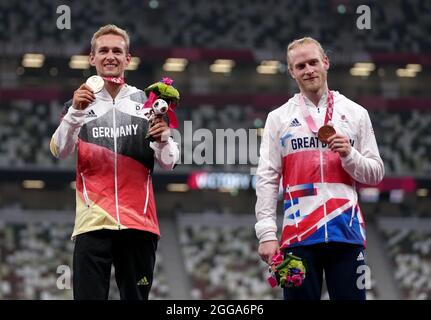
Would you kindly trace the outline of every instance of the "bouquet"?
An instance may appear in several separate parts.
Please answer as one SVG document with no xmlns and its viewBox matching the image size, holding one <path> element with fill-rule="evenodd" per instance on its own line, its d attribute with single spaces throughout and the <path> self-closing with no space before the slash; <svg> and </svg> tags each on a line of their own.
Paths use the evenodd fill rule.
<svg viewBox="0 0 431 320">
<path fill-rule="evenodd" d="M 180 99 L 180 95 L 177 89 L 173 85 L 173 80 L 166 77 L 161 80 L 147 87 L 144 91 L 148 98 L 143 107 L 143 109 L 147 109 L 150 120 L 150 123 L 154 117 L 162 115 L 167 114 L 169 121 L 169 127 L 174 128 L 178 128 L 178 122 L 174 110 L 178 104 Z"/>
<path fill-rule="evenodd" d="M 306 272 L 306 268 L 305 261 L 302 259 L 289 253 L 285 255 L 283 260 L 283 253 L 280 251 L 277 255 L 273 256 L 271 265 L 269 269 L 270 276 L 268 277 L 268 281 L 272 288 L 279 286 L 282 288 L 289 287 L 287 288 L 301 286 L 305 278 Z"/>
</svg>

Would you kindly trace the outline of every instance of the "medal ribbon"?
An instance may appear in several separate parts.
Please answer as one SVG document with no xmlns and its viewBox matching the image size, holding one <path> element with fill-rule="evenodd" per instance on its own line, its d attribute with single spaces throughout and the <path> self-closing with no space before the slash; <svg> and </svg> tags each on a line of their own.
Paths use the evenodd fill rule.
<svg viewBox="0 0 431 320">
<path fill-rule="evenodd" d="M 115 83 L 116 84 L 121 85 L 125 83 L 125 81 L 124 77 L 101 77 L 105 80 L 109 82 Z"/>
<path fill-rule="evenodd" d="M 302 93 L 300 93 L 299 100 L 301 109 L 308 126 L 315 135 L 318 131 L 317 127 L 314 121 L 305 104 L 304 97 Z M 324 125 L 327 125 L 332 119 L 333 112 L 334 106 L 334 101 L 333 92 L 329 90 L 328 89 L 327 98 L 327 108 L 325 118 Z"/>
</svg>

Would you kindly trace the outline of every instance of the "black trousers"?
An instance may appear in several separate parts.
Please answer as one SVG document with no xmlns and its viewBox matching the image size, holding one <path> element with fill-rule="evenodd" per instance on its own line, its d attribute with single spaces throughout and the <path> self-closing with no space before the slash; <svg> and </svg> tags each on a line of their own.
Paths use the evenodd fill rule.
<svg viewBox="0 0 431 320">
<path fill-rule="evenodd" d="M 366 269 L 363 250 L 363 246 L 344 243 L 331 242 L 305 246 L 300 246 L 286 249 L 284 253 L 290 253 L 304 259 L 308 268 L 304 282 L 300 287 L 284 288 L 284 300 L 320 300 L 321 296 L 323 279 L 323 271 L 325 274 L 325 278 L 330 300 L 366 300 L 366 286 L 362 280 L 364 271 Z"/>
<path fill-rule="evenodd" d="M 108 299 L 112 264 L 114 265 L 116 282 L 120 292 L 121 299 L 140 300 L 147 300 L 152 285 L 155 262 L 155 253 L 157 248 L 158 236 L 149 232 L 131 229 L 121 230 L 108 230 L 104 229 L 85 233 L 76 236 L 73 260 L 73 292 L 75 300 L 97 300 Z"/>
</svg>

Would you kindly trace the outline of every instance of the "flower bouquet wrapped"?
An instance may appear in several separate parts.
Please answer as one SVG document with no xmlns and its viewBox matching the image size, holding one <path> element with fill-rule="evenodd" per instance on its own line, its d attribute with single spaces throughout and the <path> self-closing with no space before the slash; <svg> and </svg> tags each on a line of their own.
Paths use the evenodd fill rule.
<svg viewBox="0 0 431 320">
<path fill-rule="evenodd" d="M 280 251 L 277 255 L 273 256 L 271 265 L 269 269 L 270 276 L 268 278 L 268 283 L 273 287 L 280 286 L 281 288 L 290 287 L 296 287 L 301 286 L 305 278 L 306 272 L 306 266 L 304 261 L 300 258 L 289 253 L 287 253 L 283 260 L 283 253 Z"/>
</svg>

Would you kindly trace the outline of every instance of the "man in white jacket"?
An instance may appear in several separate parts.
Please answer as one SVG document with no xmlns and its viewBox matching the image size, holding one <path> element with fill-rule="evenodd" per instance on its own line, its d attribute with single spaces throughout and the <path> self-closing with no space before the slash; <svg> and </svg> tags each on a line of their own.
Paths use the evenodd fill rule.
<svg viewBox="0 0 431 320">
<path fill-rule="evenodd" d="M 357 285 L 360 267 L 365 264 L 363 252 L 366 244 L 364 219 L 359 207 L 356 183 L 375 185 L 381 181 L 384 175 L 384 166 L 380 156 L 368 112 L 364 108 L 337 92 L 329 90 L 327 83 L 327 73 L 330 63 L 319 42 L 308 37 L 290 42 L 287 51 L 289 72 L 299 85 L 300 93 L 296 94 L 286 103 L 269 114 L 266 121 L 257 172 L 256 195 L 256 234 L 260 244 L 258 251 L 264 261 L 271 265 L 273 256 L 281 250 L 285 253 L 291 253 L 305 259 L 308 269 L 305 280 L 302 286 L 283 289 L 286 300 L 305 299 L 320 299 L 324 271 L 330 299 L 365 299 L 365 286 Z M 284 206 L 283 228 L 280 243 L 277 238 L 276 211 L 280 180 L 282 179 Z"/>
<path fill-rule="evenodd" d="M 73 290 L 75 299 L 108 299 L 112 263 L 115 268 L 115 275 L 121 299 L 147 299 L 152 285 L 156 249 L 160 234 L 152 184 L 152 173 L 155 160 L 165 169 L 172 170 L 179 157 L 179 150 L 177 145 L 169 135 L 169 129 L 166 122 L 159 118 L 151 128 L 143 106 L 147 98 L 143 91 L 125 83 L 124 71 L 131 59 L 129 51 L 129 37 L 126 31 L 114 25 L 102 26 L 94 35 L 91 43 L 90 64 L 96 68 L 100 84 L 95 93 L 90 85 L 83 84 L 74 92 L 73 99 L 65 104 L 62 120 L 52 138 L 50 146 L 52 154 L 59 158 L 65 158 L 77 150 L 76 183 L 76 214 L 74 230 L 72 236 L 75 241 L 73 264 Z M 148 132 L 156 141 L 151 142 L 144 138 Z"/>
</svg>

